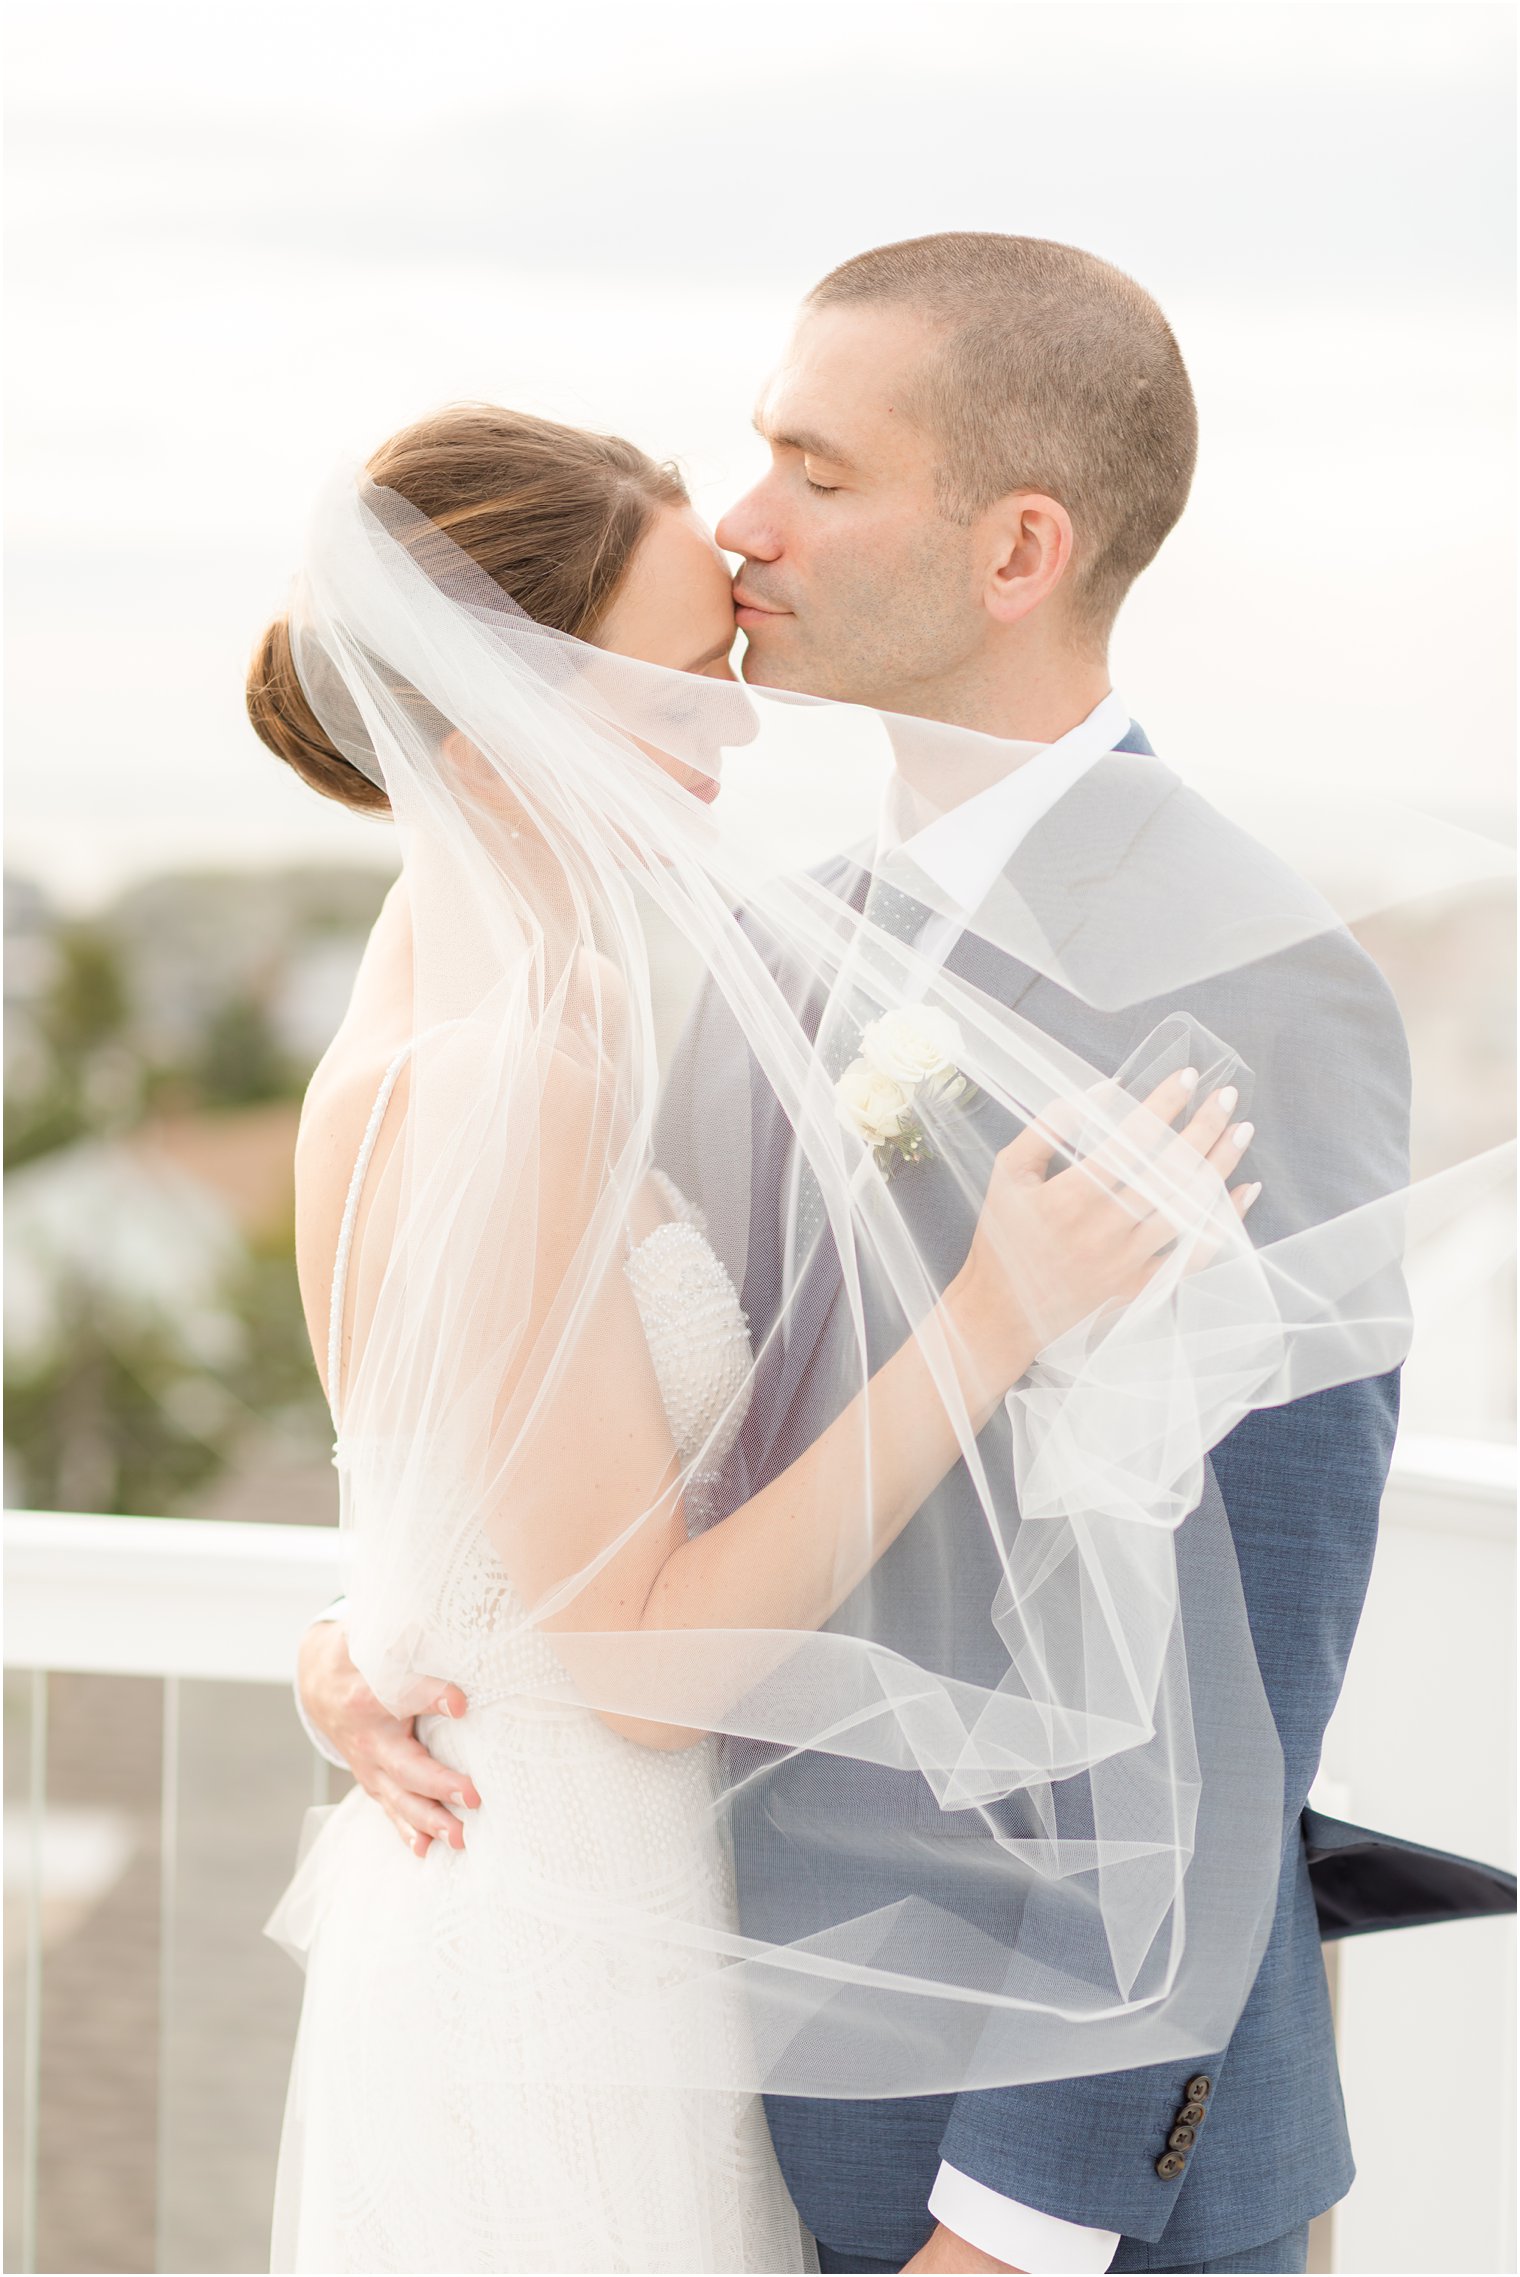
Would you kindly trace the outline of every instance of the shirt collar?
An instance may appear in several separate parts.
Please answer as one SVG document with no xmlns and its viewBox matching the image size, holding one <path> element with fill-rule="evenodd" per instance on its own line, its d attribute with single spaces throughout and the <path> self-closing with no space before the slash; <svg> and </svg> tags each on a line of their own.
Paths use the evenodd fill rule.
<svg viewBox="0 0 1520 2277">
<path fill-rule="evenodd" d="M 1038 752 L 1002 779 L 939 817 L 899 845 L 898 852 L 960 908 L 969 912 L 979 907 L 1030 830 L 1060 800 L 1095 761 L 1113 750 L 1129 730 L 1131 716 L 1119 696 L 1111 690 L 1077 726 Z"/>
</svg>

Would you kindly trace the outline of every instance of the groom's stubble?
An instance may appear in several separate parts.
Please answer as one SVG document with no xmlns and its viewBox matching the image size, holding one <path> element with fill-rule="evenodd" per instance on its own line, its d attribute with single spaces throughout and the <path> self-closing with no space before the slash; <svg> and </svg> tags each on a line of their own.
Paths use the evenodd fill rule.
<svg viewBox="0 0 1520 2277">
<path fill-rule="evenodd" d="M 790 604 L 759 565 L 746 565 L 740 588 L 792 612 L 748 631 L 748 647 L 740 668 L 746 682 L 894 711 L 921 712 L 947 677 L 963 673 L 974 654 L 976 627 L 968 586 L 965 534 L 932 515 L 903 528 L 895 554 L 886 553 L 879 540 L 831 556 L 827 573 Z"/>
</svg>

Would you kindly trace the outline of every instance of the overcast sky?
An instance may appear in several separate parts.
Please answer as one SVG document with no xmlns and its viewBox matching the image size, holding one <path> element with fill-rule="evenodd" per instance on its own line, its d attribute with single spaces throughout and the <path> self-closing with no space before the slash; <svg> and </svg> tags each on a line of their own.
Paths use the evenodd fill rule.
<svg viewBox="0 0 1520 2277">
<path fill-rule="evenodd" d="M 1465 820 L 1501 817 L 1512 752 L 1512 13 L 1505 7 L 1308 0 L 1302 5 L 1001 4 L 541 7 L 222 0 L 11 0 L 9 12 L 10 855 L 76 895 L 167 862 L 375 852 L 381 841 L 286 778 L 241 720 L 245 654 L 295 566 L 306 510 L 329 469 L 440 400 L 481 395 L 620 429 L 686 464 L 704 509 L 715 514 L 756 468 L 748 412 L 798 297 L 832 263 L 870 243 L 950 226 L 1010 229 L 1078 241 L 1134 272 L 1177 326 L 1201 402 L 1204 452 L 1190 513 L 1120 621 L 1115 678 L 1160 750 L 1180 766 L 1227 747 L 1243 768 L 1375 782 Z"/>
</svg>

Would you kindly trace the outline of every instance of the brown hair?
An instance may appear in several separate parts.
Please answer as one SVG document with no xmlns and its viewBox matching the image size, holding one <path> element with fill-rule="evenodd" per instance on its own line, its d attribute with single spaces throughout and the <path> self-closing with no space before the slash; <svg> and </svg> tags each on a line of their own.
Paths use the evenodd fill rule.
<svg viewBox="0 0 1520 2277">
<path fill-rule="evenodd" d="M 366 468 L 371 482 L 397 492 L 467 552 L 528 615 L 546 626 L 583 638 L 593 637 L 658 506 L 687 504 L 686 488 L 675 467 L 660 465 L 622 438 L 595 434 L 487 404 L 449 407 L 404 429 L 376 452 Z M 287 618 L 272 622 L 256 648 L 247 679 L 247 713 L 260 739 L 319 792 L 360 810 L 387 811 L 386 794 L 337 751 L 311 709 L 294 667 Z"/>
<path fill-rule="evenodd" d="M 835 269 L 808 295 L 809 308 L 876 302 L 913 307 L 943 331 L 915 410 L 943 447 L 937 482 L 942 510 L 967 523 L 1000 497 L 1021 489 L 1040 490 L 1067 508 L 1076 534 L 1071 593 L 1075 617 L 1086 631 L 1105 636 L 1130 584 L 1151 561 L 1186 504 L 1196 456 L 1197 418 L 1190 382 L 1174 336 L 1157 304 L 1131 278 L 1089 253 L 1051 241 L 986 233 L 946 233 L 870 250 Z"/>
</svg>

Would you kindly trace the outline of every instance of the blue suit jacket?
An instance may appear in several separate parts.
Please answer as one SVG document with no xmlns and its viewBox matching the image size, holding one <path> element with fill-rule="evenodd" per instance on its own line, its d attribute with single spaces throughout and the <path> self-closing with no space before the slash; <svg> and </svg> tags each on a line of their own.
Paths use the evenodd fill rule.
<svg viewBox="0 0 1520 2277">
<path fill-rule="evenodd" d="M 1302 1817 L 1363 1604 L 1397 1417 L 1394 1373 L 1251 1414 L 1215 1450 L 1199 1526 L 1210 1508 L 1231 1531 L 1262 1678 L 1285 1761 L 1282 1864 L 1276 1918 L 1250 1997 L 1228 2047 L 1182 2063 L 1006 2089 L 864 2102 L 766 2098 L 781 2167 L 804 2219 L 832 2247 L 901 2263 L 928 2234 L 927 2199 L 941 2158 L 998 2192 L 1062 2218 L 1122 2232 L 1115 2269 L 1140 2269 L 1213 2256 L 1275 2238 L 1338 2200 L 1353 2177 Z M 1266 1181 L 1252 1229 L 1267 1241 L 1407 1182 L 1407 1062 L 1397 1010 L 1377 971 L 1344 933 L 1334 929 L 1153 1001 L 1104 1011 L 974 938 L 951 958 L 952 967 L 1105 1070 L 1116 1070 L 1158 1022 L 1180 1008 L 1235 1047 L 1255 1073 L 1253 1173 Z M 1009 875 L 1079 967 L 1083 911 L 1101 898 L 1110 939 L 1116 895 L 1134 891 L 1137 926 L 1168 876 L 1194 881 L 1206 912 L 1209 871 L 1237 876 L 1250 863 L 1267 903 L 1305 890 L 1162 768 L 1100 761 L 1030 834 Z M 900 1807 L 857 1765 L 805 1755 L 754 1767 L 734 1830 L 742 1914 L 757 1934 L 788 1934 L 812 1870 L 837 1874 L 838 1825 L 858 1813 L 866 1856 L 872 1812 Z M 831 1420 L 832 1377 L 820 1353 L 791 1350 L 769 1392 L 763 1375 L 742 1450 L 750 1492 L 787 1465 Z M 957 1639 L 915 1633 L 915 1556 L 937 1554 L 930 1536 L 975 1506 L 965 1475 L 954 1473 L 871 1575 L 873 1635 L 898 1618 L 903 1648 L 953 1669 Z M 701 1131 L 661 1128 L 658 1158 L 705 1205 L 733 1166 L 707 1156 Z M 765 1135 L 761 1102 L 750 1169 L 756 1224 L 779 1223 L 786 1132 Z M 779 1259 L 762 1239 L 745 1262 L 744 1302 L 759 1337 L 779 1307 Z M 698 1000 L 681 1050 L 716 1065 L 727 1015 L 713 989 Z M 989 1603 L 984 1529 L 968 1521 L 963 1540 L 969 1607 Z M 947 1276 L 963 1255 L 975 1219 L 943 1227 Z M 830 1827 L 836 1838 L 810 1860 L 808 1827 Z M 839 863 L 827 880 L 850 896 L 859 874 Z M 1137 732 L 1121 748 L 1149 754 Z M 851 1627 L 849 1603 L 830 1625 Z"/>
</svg>

